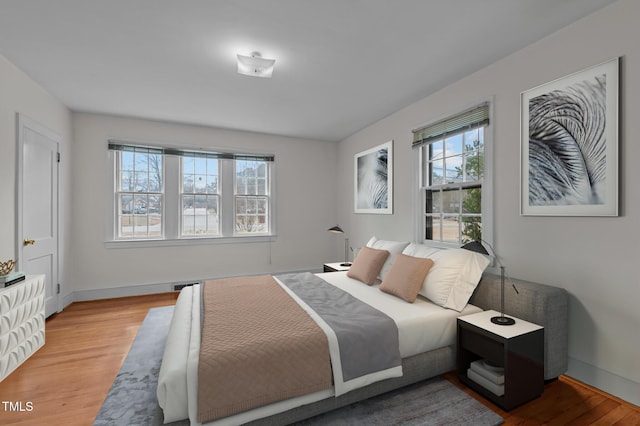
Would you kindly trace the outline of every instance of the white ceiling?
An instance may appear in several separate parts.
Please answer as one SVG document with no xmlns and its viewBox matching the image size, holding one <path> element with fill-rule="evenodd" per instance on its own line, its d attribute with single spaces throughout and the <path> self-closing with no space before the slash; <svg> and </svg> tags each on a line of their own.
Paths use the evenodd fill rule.
<svg viewBox="0 0 640 426">
<path fill-rule="evenodd" d="M 338 141 L 380 119 L 614 1 L 605 0 L 0 0 L 0 53 L 34 79 L 73 111 L 85 111 L 157 119 L 314 139 Z M 272 80 L 236 74 L 236 53 L 247 55 L 254 50 L 277 60 Z"/>
</svg>

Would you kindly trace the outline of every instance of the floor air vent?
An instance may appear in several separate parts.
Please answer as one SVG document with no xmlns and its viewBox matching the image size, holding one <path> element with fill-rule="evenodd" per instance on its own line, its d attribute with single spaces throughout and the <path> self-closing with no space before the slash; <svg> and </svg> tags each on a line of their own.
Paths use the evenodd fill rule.
<svg viewBox="0 0 640 426">
<path fill-rule="evenodd" d="M 198 284 L 200 284 L 200 282 L 193 282 L 189 283 L 185 283 L 175 284 L 173 286 L 173 291 L 179 291 L 183 289 L 185 287 L 192 286 Z"/>
</svg>

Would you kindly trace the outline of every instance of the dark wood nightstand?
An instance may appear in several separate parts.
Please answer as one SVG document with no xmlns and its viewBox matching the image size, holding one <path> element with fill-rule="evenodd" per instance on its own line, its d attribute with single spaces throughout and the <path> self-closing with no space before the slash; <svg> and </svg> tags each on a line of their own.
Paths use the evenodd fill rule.
<svg viewBox="0 0 640 426">
<path fill-rule="evenodd" d="M 350 268 L 351 264 L 348 265 L 350 266 L 343 266 L 341 265 L 345 262 L 338 262 L 334 263 L 325 263 L 323 266 L 323 271 L 325 272 L 329 272 L 348 271 Z"/>
<path fill-rule="evenodd" d="M 544 327 L 515 318 L 516 324 L 509 326 L 494 325 L 490 320 L 491 317 L 501 315 L 495 311 L 484 311 L 479 313 L 459 317 L 457 321 L 457 371 L 460 381 L 503 409 L 510 410 L 541 395 L 544 387 Z M 478 361 L 488 367 L 482 373 L 488 373 L 478 379 L 478 370 L 471 369 L 471 364 Z M 491 372 L 498 376 L 503 375 L 503 384 L 493 381 L 485 382 L 482 377 L 491 377 Z"/>
</svg>

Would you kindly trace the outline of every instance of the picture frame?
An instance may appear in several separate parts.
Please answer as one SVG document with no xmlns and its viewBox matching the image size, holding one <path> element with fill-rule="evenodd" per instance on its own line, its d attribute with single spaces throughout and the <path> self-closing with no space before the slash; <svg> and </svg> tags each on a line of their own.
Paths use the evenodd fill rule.
<svg viewBox="0 0 640 426">
<path fill-rule="evenodd" d="M 354 155 L 354 213 L 382 214 L 393 214 L 393 140 L 387 142 L 364 151 L 358 153 Z"/>
<path fill-rule="evenodd" d="M 618 175 L 619 57 L 558 79 L 521 93 L 521 190 L 520 215 L 545 216 L 618 216 Z"/>
</svg>

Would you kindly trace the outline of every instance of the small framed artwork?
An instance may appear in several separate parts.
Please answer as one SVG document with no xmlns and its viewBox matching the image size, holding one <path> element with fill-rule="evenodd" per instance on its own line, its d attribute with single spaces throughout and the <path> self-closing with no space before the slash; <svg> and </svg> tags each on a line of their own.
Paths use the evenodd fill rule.
<svg viewBox="0 0 640 426">
<path fill-rule="evenodd" d="M 354 155 L 354 190 L 355 198 L 354 208 L 355 213 L 393 214 L 393 140 Z"/>
<path fill-rule="evenodd" d="M 618 216 L 618 153 L 619 57 L 611 60 L 529 90 L 521 94 L 521 214 L 546 216 Z"/>
</svg>

